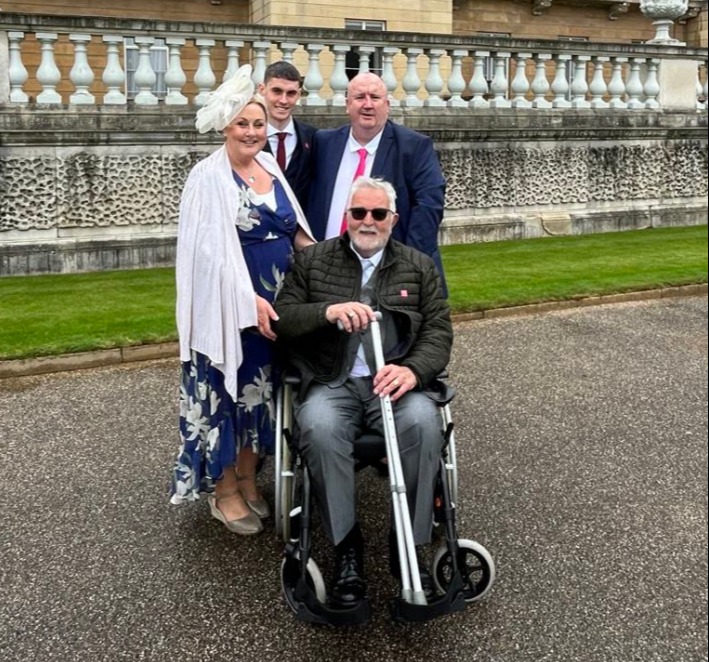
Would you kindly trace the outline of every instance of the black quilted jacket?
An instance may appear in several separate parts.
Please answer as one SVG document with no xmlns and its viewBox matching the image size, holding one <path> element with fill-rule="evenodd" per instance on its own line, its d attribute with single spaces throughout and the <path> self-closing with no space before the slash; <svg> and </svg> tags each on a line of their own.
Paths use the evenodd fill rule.
<svg viewBox="0 0 709 662">
<path fill-rule="evenodd" d="M 274 305 L 280 320 L 274 325 L 280 344 L 290 362 L 300 370 L 305 391 L 312 380 L 327 383 L 334 381 L 341 374 L 347 353 L 348 335 L 326 320 L 325 311 L 330 304 L 360 300 L 361 269 L 359 260 L 349 246 L 349 237 L 345 236 L 317 243 L 296 254 L 294 266 L 287 276 Z M 427 386 L 448 364 L 453 337 L 449 308 L 441 290 L 440 278 L 433 261 L 421 252 L 390 239 L 379 267 L 377 279 L 377 307 L 395 327 L 395 333 L 387 334 L 384 350 L 385 362 L 407 366 L 416 374 L 420 386 Z"/>
</svg>

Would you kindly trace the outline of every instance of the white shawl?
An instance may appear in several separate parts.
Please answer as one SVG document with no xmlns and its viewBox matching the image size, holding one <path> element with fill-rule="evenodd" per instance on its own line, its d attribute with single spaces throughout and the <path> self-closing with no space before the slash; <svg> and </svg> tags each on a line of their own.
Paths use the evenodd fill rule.
<svg viewBox="0 0 709 662">
<path fill-rule="evenodd" d="M 238 391 L 237 370 L 243 359 L 240 330 L 257 325 L 256 297 L 244 258 L 235 223 L 241 203 L 239 187 L 234 180 L 226 148 L 222 147 L 198 163 L 189 174 L 182 196 L 180 206 L 176 258 L 176 315 L 181 361 L 190 361 L 192 349 L 206 355 L 214 366 L 224 374 L 226 390 L 235 402 Z M 281 182 L 295 211 L 298 225 L 313 237 L 301 208 L 272 155 L 261 152 L 255 157 L 259 164 Z"/>
</svg>

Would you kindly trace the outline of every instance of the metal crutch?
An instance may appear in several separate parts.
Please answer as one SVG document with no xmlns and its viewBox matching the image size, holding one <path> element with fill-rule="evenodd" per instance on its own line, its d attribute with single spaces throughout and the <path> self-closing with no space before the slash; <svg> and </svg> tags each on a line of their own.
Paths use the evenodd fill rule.
<svg viewBox="0 0 709 662">
<path fill-rule="evenodd" d="M 390 487 L 392 494 L 395 527 L 402 580 L 402 599 L 407 602 L 419 605 L 426 605 L 427 601 L 422 588 L 415 548 L 412 526 L 406 495 L 406 490 L 401 463 L 391 400 L 389 395 L 380 398 L 383 418 L 387 459 L 389 470 Z M 380 326 L 381 312 L 375 312 L 376 320 L 370 322 L 370 328 L 377 372 L 385 365 L 383 353 Z"/>
</svg>

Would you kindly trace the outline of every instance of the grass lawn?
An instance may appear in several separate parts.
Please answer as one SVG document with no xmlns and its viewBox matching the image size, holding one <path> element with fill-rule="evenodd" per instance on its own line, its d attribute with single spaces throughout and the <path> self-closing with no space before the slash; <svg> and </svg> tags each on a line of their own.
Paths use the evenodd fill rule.
<svg viewBox="0 0 709 662">
<path fill-rule="evenodd" d="M 586 296 L 707 282 L 707 225 L 676 228 L 664 228 L 590 235 L 446 246 L 442 250 L 453 312 L 463 312 L 546 301 L 565 300 Z M 169 268 L 75 274 L 0 278 L 0 359 L 21 358 L 176 340 L 174 313 L 174 270 Z"/>
</svg>

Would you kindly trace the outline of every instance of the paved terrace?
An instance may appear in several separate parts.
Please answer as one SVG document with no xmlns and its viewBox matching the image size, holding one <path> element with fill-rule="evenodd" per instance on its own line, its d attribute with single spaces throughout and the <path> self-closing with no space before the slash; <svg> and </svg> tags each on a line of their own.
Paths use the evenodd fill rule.
<svg viewBox="0 0 709 662">
<path fill-rule="evenodd" d="M 178 366 L 175 358 L 0 380 L 1 559 L 3 599 L 0 603 L 0 657 L 4 662 L 87 661 L 359 661 L 562 662 L 651 661 L 696 662 L 707 659 L 707 296 L 691 296 L 587 307 L 537 314 L 458 322 L 451 372 L 459 392 L 454 404 L 460 471 L 459 536 L 474 538 L 488 547 L 497 562 L 498 579 L 487 599 L 459 614 L 415 627 L 392 624 L 386 605 L 396 586 L 385 570 L 387 483 L 367 472 L 360 475 L 360 498 L 369 546 L 369 572 L 375 617 L 366 629 L 339 631 L 296 623 L 281 598 L 278 574 L 282 546 L 270 530 L 251 540 L 233 536 L 208 516 L 206 502 L 180 508 L 167 503 L 168 472 L 176 449 Z M 263 487 L 271 496 L 270 473 L 265 473 Z"/>
</svg>

